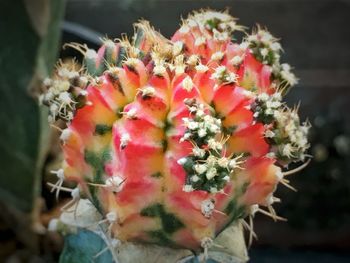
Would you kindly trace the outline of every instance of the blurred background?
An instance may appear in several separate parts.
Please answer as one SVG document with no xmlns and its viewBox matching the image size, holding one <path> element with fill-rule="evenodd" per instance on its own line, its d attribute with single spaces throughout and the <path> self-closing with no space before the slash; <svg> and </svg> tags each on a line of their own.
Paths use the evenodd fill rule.
<svg viewBox="0 0 350 263">
<path fill-rule="evenodd" d="M 289 105 L 300 103 L 300 112 L 303 119 L 308 118 L 313 127 L 310 133 L 312 162 L 306 169 L 292 178 L 292 185 L 298 189 L 297 194 L 280 186 L 276 195 L 284 201 L 275 207 L 281 216 L 288 218 L 288 222 L 275 222 L 261 215 L 256 216 L 255 227 L 258 237 L 250 249 L 251 262 L 350 262 L 350 25 L 350 1 L 344 0 L 200 0 L 28 0 L 17 1 L 2 0 L 0 6 L 0 126 L 0 262 L 56 262 L 63 245 L 61 237 L 45 231 L 49 220 L 59 213 L 59 206 L 46 186 L 45 182 L 53 179 L 48 172 L 58 162 L 57 155 L 59 149 L 54 132 L 48 129 L 44 110 L 38 107 L 35 100 L 40 81 L 51 72 L 58 56 L 64 59 L 79 55 L 71 50 L 61 50 L 62 44 L 68 42 L 86 43 L 93 48 L 98 48 L 101 37 L 118 38 L 122 33 L 133 34 L 132 23 L 141 18 L 149 20 L 153 26 L 168 38 L 178 28 L 181 17 L 186 17 L 191 10 L 209 7 L 221 10 L 229 8 L 231 14 L 239 18 L 240 24 L 251 28 L 257 23 L 268 28 L 271 33 L 280 39 L 285 53 L 281 60 L 291 64 L 300 80 L 299 84 L 288 93 L 287 100 Z"/>
</svg>

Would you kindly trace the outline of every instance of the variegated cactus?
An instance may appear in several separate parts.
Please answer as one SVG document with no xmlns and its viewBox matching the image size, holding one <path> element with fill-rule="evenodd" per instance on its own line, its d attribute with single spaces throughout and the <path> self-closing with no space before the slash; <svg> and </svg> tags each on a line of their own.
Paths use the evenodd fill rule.
<svg viewBox="0 0 350 263">
<path fill-rule="evenodd" d="M 287 64 L 280 64 L 281 45 L 269 32 L 259 27 L 239 43 L 232 40 L 234 32 L 243 30 L 229 14 L 207 10 L 192 13 L 169 41 L 144 21 L 135 24 L 136 31 L 131 40 L 124 37 L 116 42 L 105 40 L 103 46 L 96 52 L 83 45 L 69 44 L 84 53 L 85 63 L 82 68 L 60 64 L 54 77 L 45 81 L 46 91 L 41 100 L 50 108 L 49 121 L 63 120 L 67 122 L 67 128 L 62 131 L 61 137 L 64 156 L 63 168 L 55 172 L 60 179 L 53 189 L 71 191 L 74 203 L 81 196 L 89 198 L 108 223 L 108 235 L 119 240 L 152 243 L 179 248 L 186 248 L 197 252 L 207 249 L 213 239 L 231 223 L 252 216 L 258 211 L 278 219 L 271 205 L 279 199 L 273 196 L 278 183 L 289 184 L 285 176 L 295 171 L 282 171 L 291 162 L 304 161 L 306 157 L 308 124 L 301 124 L 296 109 L 289 109 L 283 101 L 284 92 L 298 82 Z M 71 190 L 62 187 L 63 180 L 77 182 L 77 189 Z"/>
</svg>

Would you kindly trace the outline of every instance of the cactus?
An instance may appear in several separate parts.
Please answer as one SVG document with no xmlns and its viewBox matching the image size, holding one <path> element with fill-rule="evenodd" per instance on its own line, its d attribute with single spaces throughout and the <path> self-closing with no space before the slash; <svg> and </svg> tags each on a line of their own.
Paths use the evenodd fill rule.
<svg viewBox="0 0 350 263">
<path fill-rule="evenodd" d="M 84 66 L 80 68 L 76 65 L 59 63 L 56 75 L 44 82 L 46 93 L 42 95 L 42 102 L 50 108 L 49 123 L 61 119 L 68 123 L 61 136 L 64 159 L 62 170 L 53 171 L 59 179 L 56 185 L 51 185 L 55 191 L 71 191 L 73 199 L 62 209 L 67 209 L 83 197 L 89 199 L 104 218 L 106 236 L 120 240 L 149 243 L 206 253 L 214 238 L 230 224 L 253 216 L 258 211 L 279 220 L 271 204 L 280 200 L 272 195 L 279 183 L 289 186 L 286 176 L 299 170 L 305 165 L 291 171 L 284 171 L 290 162 L 306 161 L 308 148 L 307 135 L 309 124 L 300 122 L 296 108 L 290 109 L 282 100 L 287 90 L 298 82 L 289 65 L 280 63 L 281 45 L 267 30 L 258 27 L 239 43 L 232 40 L 234 32 L 245 30 L 227 13 L 208 10 L 191 13 L 169 41 L 153 29 L 147 21 L 141 21 L 135 24 L 135 33 L 131 40 L 124 36 L 116 42 L 104 38 L 102 47 L 96 52 L 83 45 L 74 43 L 67 45 L 82 52 L 85 58 Z M 64 180 L 76 182 L 77 188 L 69 189 L 62 186 Z M 252 226 L 244 223 L 253 236 Z"/>
</svg>

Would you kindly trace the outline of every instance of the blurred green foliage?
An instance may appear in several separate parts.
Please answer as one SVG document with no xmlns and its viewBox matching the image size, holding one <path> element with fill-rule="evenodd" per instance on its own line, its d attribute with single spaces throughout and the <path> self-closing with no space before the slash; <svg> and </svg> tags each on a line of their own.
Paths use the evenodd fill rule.
<svg viewBox="0 0 350 263">
<path fill-rule="evenodd" d="M 47 126 L 45 115 L 40 108 L 35 98 L 40 81 L 44 77 L 52 70 L 58 49 L 60 30 L 59 26 L 64 10 L 64 1 L 60 0 L 41 1 L 43 0 L 21 1 L 2 0 L 0 4 L 0 75 L 0 122 L 2 127 L 0 131 L 0 200 L 6 205 L 14 207 L 24 212 L 31 212 L 35 198 L 40 192 L 41 181 L 40 176 L 44 152 L 46 148 L 44 142 L 47 138 Z"/>
</svg>

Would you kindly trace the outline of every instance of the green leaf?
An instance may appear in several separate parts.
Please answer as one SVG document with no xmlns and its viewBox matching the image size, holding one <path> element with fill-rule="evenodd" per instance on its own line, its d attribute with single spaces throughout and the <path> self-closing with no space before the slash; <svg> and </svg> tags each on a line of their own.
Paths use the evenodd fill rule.
<svg viewBox="0 0 350 263">
<path fill-rule="evenodd" d="M 39 107 L 34 95 L 36 91 L 30 87 L 38 87 L 41 79 L 49 74 L 53 67 L 58 48 L 60 31 L 59 25 L 64 9 L 64 1 L 60 0 L 43 1 L 45 0 L 21 1 L 3 0 L 0 4 L 0 33 L 1 37 L 0 46 L 0 121 L 1 125 L 0 134 L 0 198 L 6 205 L 14 207 L 23 212 L 29 213 L 32 209 L 36 197 L 40 192 L 40 173 L 45 154 L 45 142 L 48 138 L 46 115 Z"/>
<path fill-rule="evenodd" d="M 106 248 L 106 244 L 102 238 L 98 235 L 93 232 L 86 230 L 79 230 L 77 234 L 73 234 L 65 236 L 65 242 L 63 251 L 61 254 L 59 262 L 62 263 L 74 263 L 78 262 L 81 263 L 90 262 L 100 263 L 109 262 L 107 263 L 113 262 L 112 254 L 108 249 L 103 253 L 97 257 L 94 257 L 101 251 Z"/>
</svg>

